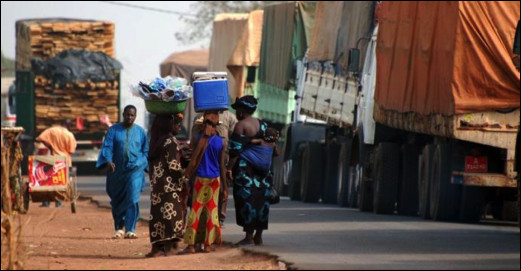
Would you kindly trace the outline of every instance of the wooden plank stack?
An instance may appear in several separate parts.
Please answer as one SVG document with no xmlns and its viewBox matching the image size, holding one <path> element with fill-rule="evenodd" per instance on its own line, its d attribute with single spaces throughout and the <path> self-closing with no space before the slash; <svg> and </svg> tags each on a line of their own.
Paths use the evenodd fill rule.
<svg viewBox="0 0 521 271">
<path fill-rule="evenodd" d="M 66 84 L 63 88 L 53 84 L 49 80 L 42 76 L 35 76 L 35 98 L 36 133 L 39 134 L 45 129 L 54 125 L 60 124 L 64 119 L 69 119 L 75 122 L 77 117 L 83 118 L 84 130 L 80 131 L 75 126 L 71 128 L 71 132 L 76 133 L 84 133 L 88 134 L 97 133 L 106 133 L 107 125 L 100 123 L 100 117 L 107 115 L 112 123 L 117 123 L 119 114 L 118 103 L 118 81 L 94 82 L 89 82 L 70 84 Z"/>
<path fill-rule="evenodd" d="M 96 133 L 106 133 L 107 125 L 100 123 L 100 117 L 107 115 L 112 123 L 117 123 L 119 114 L 119 81 L 94 82 L 90 81 L 67 84 L 62 87 L 52 83 L 50 79 L 37 75 L 34 81 L 35 109 L 35 133 L 38 134 L 50 126 L 60 124 L 65 118 L 74 121 L 78 118 L 83 118 L 84 129 L 79 131 L 75 125 L 71 129 L 73 133 L 91 134 Z M 64 50 L 75 49 L 83 49 L 89 51 L 101 51 L 111 57 L 115 56 L 114 47 L 115 27 L 114 22 L 55 18 L 56 19 L 30 19 L 16 21 L 16 70 L 31 70 L 31 59 L 38 58 L 45 60 L 51 59 Z"/>
<path fill-rule="evenodd" d="M 80 20 L 68 19 L 34 19 L 32 20 L 19 20 L 16 24 L 16 70 L 30 70 L 31 66 L 30 63 L 31 59 L 37 57 L 46 60 L 52 58 L 63 50 L 74 49 L 84 49 L 90 51 L 101 51 L 114 58 L 114 44 L 115 26 L 113 22 L 105 21 Z"/>
</svg>

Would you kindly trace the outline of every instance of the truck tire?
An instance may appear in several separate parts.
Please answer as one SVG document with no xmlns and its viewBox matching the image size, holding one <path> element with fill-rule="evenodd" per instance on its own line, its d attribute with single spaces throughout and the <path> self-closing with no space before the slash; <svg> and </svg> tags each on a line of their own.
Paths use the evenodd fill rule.
<svg viewBox="0 0 521 271">
<path fill-rule="evenodd" d="M 419 156 L 420 150 L 418 146 L 409 144 L 404 144 L 402 148 L 401 178 L 399 187 L 398 210 L 399 215 L 416 216 L 418 215 L 419 195 L 418 183 L 419 161 Z"/>
<path fill-rule="evenodd" d="M 360 211 L 365 212 L 372 212 L 373 210 L 373 199 L 374 195 L 373 190 L 374 183 L 372 179 L 366 177 L 362 177 L 362 179 L 360 183 L 359 196 L 359 207 Z"/>
<path fill-rule="evenodd" d="M 431 162 L 433 157 L 434 149 L 433 145 L 427 145 L 422 149 L 422 154 L 419 160 L 418 177 L 418 184 L 419 206 L 419 214 L 422 218 L 426 219 L 430 219 L 430 168 Z"/>
<path fill-rule="evenodd" d="M 359 179 L 360 181 L 359 174 L 359 170 L 357 166 L 350 166 L 349 169 L 349 181 L 348 202 L 348 207 L 353 208 L 357 208 L 358 206 L 358 199 L 359 191 L 358 193 L 359 185 Z"/>
<path fill-rule="evenodd" d="M 305 143 L 300 143 L 296 149 L 296 153 L 293 159 L 291 171 L 288 183 L 288 193 L 291 200 L 297 201 L 301 200 L 301 183 L 302 159 L 303 153 L 305 149 Z"/>
<path fill-rule="evenodd" d="M 479 222 L 482 216 L 484 209 L 485 202 L 484 199 L 484 187 L 468 186 L 461 187 L 462 188 L 459 218 L 460 222 L 469 223 L 475 223 Z"/>
<path fill-rule="evenodd" d="M 430 215 L 433 220 L 442 221 L 456 221 L 459 216 L 460 192 L 460 187 L 456 185 L 451 184 L 451 161 L 452 163 L 451 154 L 451 147 L 447 144 L 437 144 L 432 161 L 430 179 L 431 183 L 430 188 L 431 192 L 430 197 Z"/>
<path fill-rule="evenodd" d="M 393 214 L 395 210 L 395 205 L 397 201 L 398 191 L 399 170 L 400 162 L 396 157 L 400 154 L 400 146 L 394 143 L 380 143 L 376 150 L 375 167 L 373 211 L 377 214 Z"/>
<path fill-rule="evenodd" d="M 351 146 L 352 142 L 348 140 L 348 141 L 340 145 L 340 149 L 338 161 L 338 175 L 337 204 L 342 207 L 349 207 L 350 194 L 351 190 L 350 183 L 351 175 L 350 168 Z"/>
<path fill-rule="evenodd" d="M 295 155 L 293 157 L 291 165 L 291 170 L 288 179 L 288 195 L 291 200 L 300 200 L 300 183 L 302 167 L 302 154 L 304 151 L 305 143 L 299 143 L 297 146 Z"/>
<path fill-rule="evenodd" d="M 513 201 L 502 200 L 497 203 L 497 201 L 494 205 L 494 218 L 501 220 L 508 221 L 517 221 L 517 219 L 519 212 L 517 204 L 517 201 Z"/>
<path fill-rule="evenodd" d="M 372 212 L 373 210 L 374 185 L 373 176 L 373 167 L 375 158 L 375 154 L 373 150 L 368 150 L 368 153 L 360 152 L 360 159 L 362 159 L 363 156 L 365 160 L 359 160 L 363 162 L 357 166 L 361 168 L 361 174 L 359 174 L 358 204 L 360 211 L 367 212 Z"/>
<path fill-rule="evenodd" d="M 336 143 L 332 142 L 327 144 L 325 148 L 325 156 L 324 175 L 323 198 L 323 203 L 332 204 L 337 204 L 337 200 L 339 192 L 339 172 L 338 168 L 339 164 L 340 145 Z"/>
<path fill-rule="evenodd" d="M 303 154 L 301 176 L 301 198 L 303 202 L 313 203 L 318 202 L 321 196 L 322 189 L 323 169 L 323 159 L 322 144 L 315 142 L 307 142 L 305 150 Z"/>
</svg>

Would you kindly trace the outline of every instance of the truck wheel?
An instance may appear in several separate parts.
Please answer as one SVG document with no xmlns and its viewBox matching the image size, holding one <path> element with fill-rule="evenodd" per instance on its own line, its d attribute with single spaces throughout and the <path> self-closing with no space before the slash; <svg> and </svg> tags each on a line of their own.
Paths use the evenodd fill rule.
<svg viewBox="0 0 521 271">
<path fill-rule="evenodd" d="M 360 211 L 365 212 L 369 212 L 373 211 L 373 194 L 374 196 L 373 189 L 374 183 L 372 179 L 366 177 L 362 177 L 362 179 L 360 183 L 359 196 L 359 207 Z"/>
<path fill-rule="evenodd" d="M 359 191 L 358 193 L 359 185 L 359 179 L 360 181 L 359 174 L 360 174 L 358 166 L 350 166 L 349 169 L 349 181 L 348 202 L 348 207 L 353 208 L 357 208 L 358 203 L 358 199 Z"/>
<path fill-rule="evenodd" d="M 423 150 L 420 158 L 418 172 L 418 184 L 419 206 L 419 214 L 422 218 L 426 219 L 430 219 L 430 168 L 431 162 L 433 157 L 434 149 L 433 145 L 426 145 Z"/>
<path fill-rule="evenodd" d="M 431 192 L 430 197 L 430 214 L 433 219 L 439 221 L 455 221 L 459 216 L 460 187 L 456 185 L 451 184 L 451 147 L 447 144 L 438 144 L 435 150 L 432 162 L 430 178 L 431 183 L 430 188 Z"/>
<path fill-rule="evenodd" d="M 301 191 L 301 198 L 303 202 L 308 202 L 312 203 L 317 202 L 320 198 L 322 190 L 323 169 L 323 165 L 322 144 L 315 142 L 309 142 L 306 144 L 306 148 L 303 154 L 302 164 Z"/>
<path fill-rule="evenodd" d="M 517 201 L 503 201 L 502 216 L 503 220 L 508 221 L 514 222 L 517 221 L 519 212 Z"/>
<path fill-rule="evenodd" d="M 472 186 L 464 186 L 462 189 L 462 194 L 461 198 L 459 218 L 460 222 L 471 223 L 475 223 L 479 222 L 482 216 L 484 208 L 484 188 L 480 187 Z"/>
<path fill-rule="evenodd" d="M 397 200 L 400 160 L 395 158 L 400 154 L 400 149 L 398 145 L 394 143 L 380 143 L 376 151 L 375 167 L 373 211 L 377 214 L 393 214 L 395 209 L 395 204 Z"/>
<path fill-rule="evenodd" d="M 342 143 L 340 147 L 340 151 L 338 161 L 338 179 L 337 200 L 337 204 L 342 207 L 348 207 L 350 198 L 350 180 L 351 176 L 350 168 L 351 146 L 352 143 L 349 139 L 346 143 Z"/>
<path fill-rule="evenodd" d="M 296 153 L 293 159 L 292 164 L 291 172 L 290 174 L 288 188 L 288 192 L 290 199 L 296 201 L 301 199 L 300 193 L 301 193 L 300 189 L 301 183 L 302 160 L 302 156 L 305 149 L 305 143 L 300 143 L 296 149 Z"/>
<path fill-rule="evenodd" d="M 368 153 L 360 153 L 360 157 L 364 157 L 365 161 L 363 160 L 362 164 L 358 165 L 359 168 L 361 168 L 361 172 L 358 177 L 359 181 L 358 198 L 358 204 L 360 211 L 367 212 L 373 211 L 374 184 L 373 177 L 373 167 L 375 158 L 374 151 L 368 149 Z"/>
<path fill-rule="evenodd" d="M 337 200 L 339 192 L 339 172 L 338 168 L 340 159 L 339 155 L 340 153 L 340 145 L 333 142 L 326 145 L 325 150 L 325 162 L 324 171 L 323 202 L 330 204 L 337 204 Z"/>
<path fill-rule="evenodd" d="M 419 158 L 420 150 L 418 146 L 409 144 L 402 145 L 402 155 L 401 178 L 398 202 L 398 214 L 403 215 L 414 216 L 418 216 L 419 192 L 418 186 Z"/>
</svg>

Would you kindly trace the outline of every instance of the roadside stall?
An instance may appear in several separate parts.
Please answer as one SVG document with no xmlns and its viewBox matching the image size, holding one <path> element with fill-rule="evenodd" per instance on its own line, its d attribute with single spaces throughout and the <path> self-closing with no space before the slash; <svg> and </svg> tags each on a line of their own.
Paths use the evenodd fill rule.
<svg viewBox="0 0 521 271">
<path fill-rule="evenodd" d="M 76 214 L 76 200 L 78 195 L 77 191 L 76 172 L 76 167 L 71 168 L 67 167 L 67 161 L 65 156 L 55 155 L 36 155 L 28 157 L 28 179 L 29 177 L 28 191 L 33 202 L 65 201 L 69 201 L 71 204 L 71 212 Z"/>
</svg>

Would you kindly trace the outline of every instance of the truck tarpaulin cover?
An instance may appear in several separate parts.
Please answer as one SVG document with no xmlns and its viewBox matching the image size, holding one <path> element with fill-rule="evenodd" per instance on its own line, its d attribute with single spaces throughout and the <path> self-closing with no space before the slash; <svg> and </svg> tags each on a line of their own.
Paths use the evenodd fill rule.
<svg viewBox="0 0 521 271">
<path fill-rule="evenodd" d="M 307 50 L 313 28 L 316 3 L 303 1 L 286 2 L 268 5 L 264 7 L 264 12 L 260 63 L 259 70 L 259 80 L 264 83 L 271 85 L 279 89 L 289 89 L 292 84 L 291 80 L 294 78 L 293 71 L 293 60 L 302 58 Z"/>
<path fill-rule="evenodd" d="M 247 13 L 232 13 L 228 14 L 218 14 L 213 21 L 213 28 L 212 37 L 210 45 L 210 51 L 208 67 L 208 71 L 224 71 L 228 73 L 228 83 L 229 89 L 233 93 L 234 90 L 237 83 L 231 72 L 227 69 L 227 65 L 233 53 L 237 43 L 241 38 L 244 32 L 247 27 L 249 14 Z M 235 95 L 230 93 L 233 98 Z"/>
<path fill-rule="evenodd" d="M 512 60 L 512 47 L 516 26 L 520 16 L 520 2 L 463 2 L 390 2 L 384 1 L 378 13 L 379 27 L 377 50 L 377 74 L 375 100 L 383 109 L 401 112 L 414 112 L 426 115 L 431 114 L 439 114 L 448 115 L 516 108 L 520 107 L 520 75 L 514 66 Z"/>
<path fill-rule="evenodd" d="M 263 27 L 261 50 L 261 60 L 259 68 L 259 80 L 282 89 L 288 89 L 291 73 L 292 43 L 294 27 L 295 6 L 294 2 L 266 6 L 264 10 Z"/>
<path fill-rule="evenodd" d="M 365 53 L 368 42 L 364 37 L 370 37 L 373 29 L 374 11 L 374 1 L 346 1 L 342 2 L 336 1 L 322 1 L 317 4 L 312 38 L 308 55 L 309 61 L 325 61 L 330 60 L 336 62 L 337 66 L 343 71 L 347 71 L 349 51 L 352 48 L 359 48 L 361 53 L 360 59 L 364 59 Z M 363 61 L 359 63 L 362 65 Z"/>
<path fill-rule="evenodd" d="M 230 88 L 230 97 L 233 101 L 236 97 L 240 97 L 244 95 L 244 86 L 246 82 L 247 71 L 246 67 L 258 66 L 260 61 L 260 50 L 262 37 L 263 15 L 263 10 L 257 10 L 249 13 L 248 19 L 241 35 L 241 36 L 237 42 L 228 62 L 227 67 L 235 81 L 235 85 L 234 89 Z"/>
<path fill-rule="evenodd" d="M 181 52 L 173 53 L 166 58 L 160 65 L 160 72 L 162 77 L 170 76 L 175 77 L 180 77 L 184 78 L 190 82 L 192 82 L 192 74 L 195 72 L 204 72 L 208 70 L 209 51 L 207 48 L 202 50 L 192 50 Z"/>
<path fill-rule="evenodd" d="M 62 86 L 68 83 L 83 82 L 89 80 L 96 82 L 105 81 L 112 81 L 117 79 L 117 76 L 122 68 L 121 63 L 102 52 L 96 52 L 81 50 L 66 50 L 61 52 L 53 58 L 45 61 L 35 58 L 31 60 L 31 64 L 33 72 L 38 75 L 42 75 L 51 80 L 53 84 L 57 84 Z"/>
</svg>

